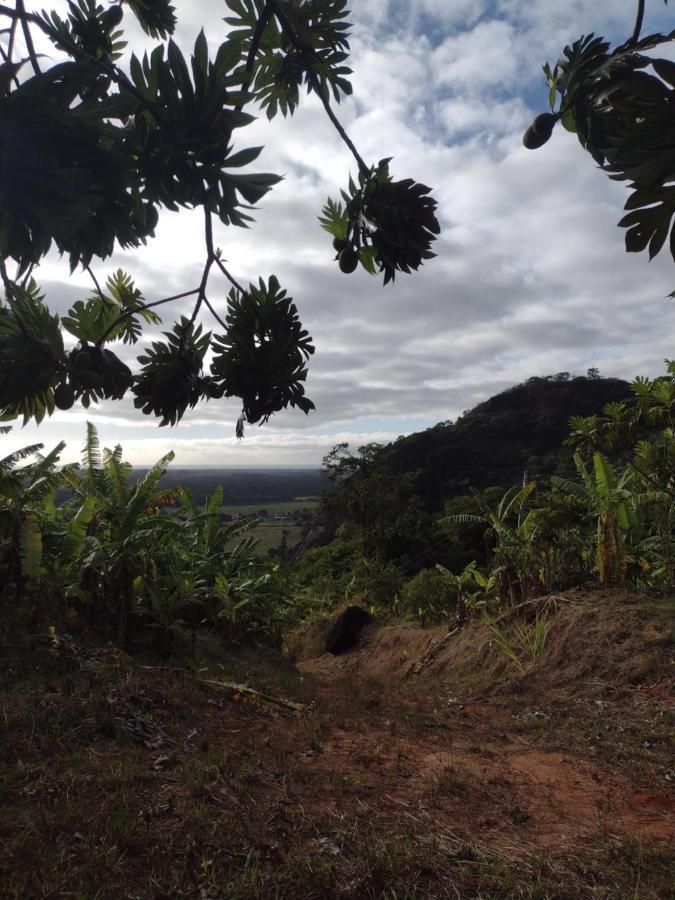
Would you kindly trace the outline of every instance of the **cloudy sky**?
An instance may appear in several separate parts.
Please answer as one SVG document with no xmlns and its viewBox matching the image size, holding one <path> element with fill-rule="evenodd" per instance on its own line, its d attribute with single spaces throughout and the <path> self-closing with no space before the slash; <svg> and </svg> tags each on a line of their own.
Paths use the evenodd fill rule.
<svg viewBox="0 0 675 900">
<path fill-rule="evenodd" d="M 541 63 L 555 62 L 565 44 L 590 31 L 621 42 L 632 30 L 635 3 L 620 0 L 353 0 L 351 41 L 354 93 L 337 112 L 366 161 L 391 156 L 394 178 L 411 178 L 432 186 L 443 231 L 434 258 L 416 275 L 400 275 L 392 287 L 362 272 L 343 276 L 333 259 L 331 240 L 316 221 L 327 196 L 337 196 L 356 166 L 313 97 L 289 120 L 260 121 L 238 133 L 238 146 L 266 145 L 253 169 L 284 174 L 284 180 L 261 204 L 251 230 L 218 227 L 215 239 L 240 283 L 275 273 L 294 299 L 316 346 L 306 390 L 317 406 L 315 413 L 283 412 L 261 428 L 249 427 L 244 441 L 234 439 L 238 403 L 214 400 L 186 414 L 177 428 L 161 428 L 135 410 L 130 400 L 57 414 L 40 426 L 17 427 L 0 441 L 0 454 L 39 439 L 48 447 L 65 438 L 68 458 L 78 457 L 87 418 L 96 424 L 105 445 L 123 444 L 126 458 L 137 465 L 152 462 L 169 449 L 176 450 L 178 465 L 217 466 L 317 465 L 336 442 L 386 441 L 452 418 L 503 388 L 532 376 L 597 367 L 605 375 L 658 374 L 673 350 L 675 308 L 665 297 L 675 286 L 675 272 L 665 252 L 650 264 L 646 255 L 626 255 L 619 221 L 626 191 L 600 173 L 573 136 L 558 128 L 550 142 L 536 153 L 524 150 L 520 137 L 534 115 L 548 109 Z M 139 253 L 121 252 L 94 268 L 101 279 L 120 266 L 132 274 L 148 302 L 197 286 L 204 254 L 198 215 L 164 213 L 155 241 Z M 214 0 L 181 0 L 178 42 L 189 48 L 202 25 L 213 48 L 225 33 L 225 7 Z M 60 312 L 89 291 L 87 274 L 69 276 L 67 264 L 54 257 L 38 273 L 51 307 Z M 644 32 L 675 28 L 675 10 L 656 0 L 648 0 Z M 228 284 L 212 275 L 208 298 L 223 312 Z M 165 323 L 187 310 L 176 304 L 162 308 Z M 130 29 L 132 47 L 145 43 Z"/>
</svg>

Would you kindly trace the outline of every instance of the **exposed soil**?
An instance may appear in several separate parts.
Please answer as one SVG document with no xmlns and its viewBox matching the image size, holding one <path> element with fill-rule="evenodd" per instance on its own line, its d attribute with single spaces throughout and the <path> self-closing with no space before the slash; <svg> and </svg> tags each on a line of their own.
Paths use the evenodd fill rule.
<svg viewBox="0 0 675 900">
<path fill-rule="evenodd" d="M 542 600 L 549 624 L 546 648 L 536 664 L 522 656 L 523 672 L 507 659 L 483 625 L 475 624 L 448 638 L 446 629 L 424 630 L 408 625 L 369 627 L 359 648 L 343 656 L 302 660 L 296 669 L 276 656 L 241 651 L 210 671 L 307 704 L 301 713 L 199 683 L 185 670 L 140 665 L 113 650 L 88 650 L 66 642 L 56 649 L 37 640 L 0 673 L 0 897 L 257 898 L 671 897 L 675 832 L 675 775 L 673 771 L 672 604 L 640 598 L 591 595 Z"/>
</svg>

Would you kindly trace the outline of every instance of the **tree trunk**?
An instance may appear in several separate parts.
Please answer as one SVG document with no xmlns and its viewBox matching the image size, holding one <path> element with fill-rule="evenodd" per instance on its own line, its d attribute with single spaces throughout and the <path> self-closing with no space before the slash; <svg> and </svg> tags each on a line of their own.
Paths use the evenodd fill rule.
<svg viewBox="0 0 675 900">
<path fill-rule="evenodd" d="M 117 622 L 117 645 L 124 650 L 128 650 L 130 646 L 132 637 L 132 614 L 133 592 L 133 578 L 131 573 L 126 566 L 122 566 L 117 580 L 119 587 L 119 602 Z"/>
</svg>

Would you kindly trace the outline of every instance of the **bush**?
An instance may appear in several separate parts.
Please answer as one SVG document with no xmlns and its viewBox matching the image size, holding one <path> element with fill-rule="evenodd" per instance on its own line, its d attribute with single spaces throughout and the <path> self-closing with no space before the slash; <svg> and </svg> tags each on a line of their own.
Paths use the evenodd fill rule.
<svg viewBox="0 0 675 900">
<path fill-rule="evenodd" d="M 455 587 L 435 569 L 423 569 L 404 584 L 400 596 L 400 607 L 403 614 L 418 617 L 423 621 L 435 621 L 449 617 L 454 612 L 456 593 Z"/>
</svg>

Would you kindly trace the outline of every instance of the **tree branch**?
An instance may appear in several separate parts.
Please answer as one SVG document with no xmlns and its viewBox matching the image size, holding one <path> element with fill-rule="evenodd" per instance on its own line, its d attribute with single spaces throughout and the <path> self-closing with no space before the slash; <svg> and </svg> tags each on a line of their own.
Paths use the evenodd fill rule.
<svg viewBox="0 0 675 900">
<path fill-rule="evenodd" d="M 16 33 L 16 29 L 19 21 L 15 18 L 11 22 L 8 46 L 7 53 L 7 61 L 11 63 L 13 60 L 13 53 Z"/>
<path fill-rule="evenodd" d="M 199 287 L 194 289 L 164 298 L 160 300 L 138 305 L 138 306 L 126 310 L 109 326 L 101 337 L 97 342 L 97 345 L 101 345 L 107 337 L 117 326 L 121 322 L 133 315 L 144 310 L 154 308 L 154 307 L 198 293 Z"/>
<path fill-rule="evenodd" d="M 204 303 L 218 323 L 225 330 L 223 331 L 228 331 L 228 326 L 218 314 L 206 296 L 204 294 Z"/>
<path fill-rule="evenodd" d="M 213 248 L 213 241 L 212 220 L 210 212 L 206 207 L 204 211 L 205 217 L 205 241 L 207 249 L 207 258 L 204 267 L 200 284 L 198 290 L 198 296 L 190 320 L 192 324 L 195 320 L 202 303 L 205 299 L 205 293 L 208 281 L 210 270 L 215 259 L 215 254 Z"/>
<path fill-rule="evenodd" d="M 638 0 L 638 5 L 635 24 L 633 34 L 631 39 L 631 43 L 636 44 L 639 38 L 643 21 L 645 9 L 645 0 Z"/>
<path fill-rule="evenodd" d="M 111 63 L 97 58 L 73 44 L 64 51 L 76 59 L 85 59 L 118 84 L 123 86 L 130 93 L 152 111 L 156 118 L 160 118 L 157 111 L 157 105 L 150 102 L 136 87 L 123 71 Z M 17 11 L 0 2 L 0 14 L 21 21 L 27 43 L 30 41 L 29 51 L 33 44 L 28 25 L 32 24 L 36 26 L 55 44 L 61 44 L 58 36 L 48 22 L 33 14 L 26 12 L 22 0 L 17 0 L 17 6 L 21 4 L 21 9 Z M 41 74 L 39 67 L 35 74 Z M 37 57 L 35 57 L 34 69 L 37 62 Z"/>
<path fill-rule="evenodd" d="M 273 5 L 272 0 L 267 0 L 266 4 L 259 16 L 248 53 L 245 67 L 247 75 L 241 89 L 244 94 L 249 90 L 253 76 L 253 66 L 255 61 L 255 57 L 259 48 L 265 28 L 269 21 L 272 14 Z M 241 111 L 244 105 L 243 102 L 234 107 L 236 111 Z"/>
<path fill-rule="evenodd" d="M 307 65 L 306 73 L 310 84 L 324 106 L 325 111 L 341 138 L 353 155 L 362 173 L 367 173 L 371 170 L 366 164 L 330 106 L 328 98 L 324 93 L 318 80 L 312 68 Z M 292 44 L 306 58 L 308 48 L 299 38 L 293 29 L 285 15 L 278 6 L 277 0 L 268 0 L 268 4 L 272 9 L 282 29 Z"/>
<path fill-rule="evenodd" d="M 216 264 L 224 275 L 230 282 L 240 293 L 244 294 L 247 292 L 243 287 L 231 274 L 226 268 L 222 262 L 219 257 L 216 256 L 215 259 Z"/>
<path fill-rule="evenodd" d="M 16 13 L 20 16 L 22 29 L 28 53 L 35 75 L 40 75 L 41 73 L 34 45 L 32 36 L 27 18 L 24 4 L 24 0 L 16 0 Z"/>
<path fill-rule="evenodd" d="M 104 296 L 99 283 L 90 265 L 87 265 L 85 268 L 94 283 L 97 292 L 102 299 Z"/>
</svg>

